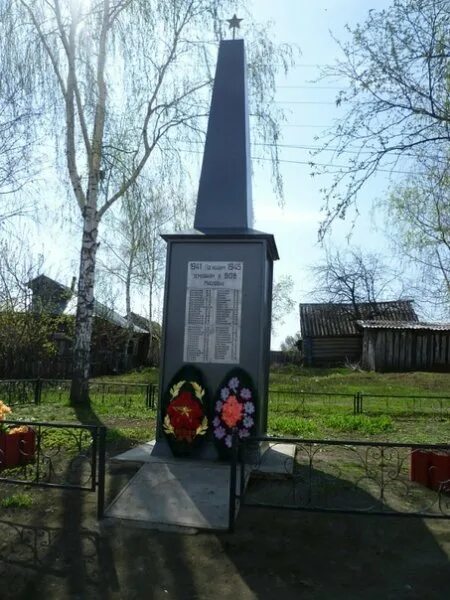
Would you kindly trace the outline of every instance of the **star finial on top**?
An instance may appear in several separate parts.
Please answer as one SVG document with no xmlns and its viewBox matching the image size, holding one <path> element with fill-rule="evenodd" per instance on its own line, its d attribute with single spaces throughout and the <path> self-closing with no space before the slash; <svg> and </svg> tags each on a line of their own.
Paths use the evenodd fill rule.
<svg viewBox="0 0 450 600">
<path fill-rule="evenodd" d="M 229 24 L 229 29 L 233 29 L 233 39 L 235 39 L 236 32 L 237 31 L 235 30 L 240 28 L 240 22 L 244 19 L 239 19 L 235 13 L 231 19 L 226 19 Z"/>
</svg>

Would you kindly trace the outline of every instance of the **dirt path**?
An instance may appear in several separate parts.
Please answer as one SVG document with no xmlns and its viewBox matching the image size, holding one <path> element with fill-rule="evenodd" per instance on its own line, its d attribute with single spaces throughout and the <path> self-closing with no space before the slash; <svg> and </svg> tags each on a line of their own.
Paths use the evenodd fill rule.
<svg viewBox="0 0 450 600">
<path fill-rule="evenodd" d="M 160 600 L 260 599 L 353 600 L 447 599 L 450 586 L 450 521 L 424 521 L 420 519 L 329 515 L 245 508 L 239 516 L 234 534 L 186 534 L 135 529 L 117 525 L 99 526 L 95 519 L 95 495 L 52 491 L 31 492 L 35 499 L 33 507 L 2 510 L 0 518 L 0 598 L 4 600 L 23 599 Z M 115 473 L 114 482 L 119 487 L 131 476 L 128 471 Z"/>
</svg>

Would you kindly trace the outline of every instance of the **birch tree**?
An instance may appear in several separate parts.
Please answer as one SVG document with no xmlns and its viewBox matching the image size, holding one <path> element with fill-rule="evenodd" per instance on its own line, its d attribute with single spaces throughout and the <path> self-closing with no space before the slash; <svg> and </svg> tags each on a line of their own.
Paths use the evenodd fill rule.
<svg viewBox="0 0 450 600">
<path fill-rule="evenodd" d="M 20 69 L 27 89 L 37 103 L 44 97 L 48 111 L 39 124 L 52 131 L 57 142 L 64 136 L 66 174 L 70 193 L 78 205 L 82 229 L 71 402 L 87 402 L 96 262 L 99 228 L 105 213 L 125 196 L 142 174 L 144 167 L 151 167 L 154 158 L 170 161 L 180 152 L 180 144 L 201 138 L 209 105 L 208 93 L 212 77 L 216 43 L 222 34 L 223 19 L 244 5 L 246 1 L 204 0 L 3 0 L 0 7 L 1 36 L 7 36 L 7 61 L 9 70 Z M 246 36 L 250 53 L 250 82 L 253 86 L 254 131 L 266 142 L 276 142 L 279 136 L 279 115 L 272 101 L 277 67 L 287 68 L 290 58 L 286 48 L 276 48 L 262 29 L 250 24 Z M 271 144 L 269 150 L 276 159 L 276 145 Z M 280 187 L 279 174 L 275 168 L 275 184 Z"/>
<path fill-rule="evenodd" d="M 430 164 L 425 161 L 422 163 L 427 166 L 427 176 L 416 175 L 406 182 L 397 184 L 393 189 L 385 204 L 387 209 L 387 228 L 391 231 L 393 241 L 400 255 L 409 263 L 416 267 L 417 275 L 415 286 L 422 302 L 435 310 L 440 310 L 447 318 L 450 314 L 450 204 L 449 200 L 450 186 L 450 168 L 434 161 Z"/>
<path fill-rule="evenodd" d="M 335 102 L 343 114 L 321 138 L 320 159 L 326 158 L 326 165 L 313 162 L 315 174 L 325 174 L 331 182 L 322 189 L 325 201 L 321 238 L 336 217 L 344 218 L 349 207 L 354 206 L 360 193 L 367 190 L 374 175 L 381 171 L 393 175 L 395 182 L 413 172 L 424 173 L 423 156 L 432 157 L 447 165 L 450 136 L 450 0 L 394 0 L 386 10 L 369 10 L 366 21 L 354 27 L 347 27 L 348 40 L 336 40 L 342 57 L 333 65 L 325 69 L 323 75 L 342 85 Z"/>
<path fill-rule="evenodd" d="M 31 175 L 29 158 L 33 139 L 31 124 L 33 114 L 28 105 L 26 94 L 22 88 L 22 82 L 20 74 L 10 77 L 5 77 L 5 38 L 0 40 L 0 63 L 2 67 L 0 74 L 0 230 L 4 230 L 6 225 L 10 220 L 24 215 L 29 207 L 24 196 L 17 196 Z"/>
<path fill-rule="evenodd" d="M 175 185 L 150 184 L 144 177 L 140 185 L 134 186 L 132 194 L 125 195 L 118 215 L 112 214 L 108 219 L 108 226 L 102 239 L 103 249 L 99 263 L 102 270 L 118 281 L 125 297 L 125 312 L 128 325 L 130 340 L 132 335 L 133 325 L 131 312 L 147 314 L 147 326 L 149 333 L 149 344 L 147 358 L 150 364 L 156 359 L 152 340 L 160 331 L 154 331 L 154 322 L 158 321 L 156 301 L 160 300 L 163 286 L 166 248 L 161 236 L 162 231 L 188 229 L 193 219 L 193 203 L 177 190 Z M 136 308 L 136 297 L 140 299 Z"/>
</svg>

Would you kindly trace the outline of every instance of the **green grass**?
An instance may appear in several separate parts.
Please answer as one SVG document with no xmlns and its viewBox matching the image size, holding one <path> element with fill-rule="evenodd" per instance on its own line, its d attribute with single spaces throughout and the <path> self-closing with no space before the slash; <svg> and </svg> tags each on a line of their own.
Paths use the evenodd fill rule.
<svg viewBox="0 0 450 600">
<path fill-rule="evenodd" d="M 304 437 L 313 437 L 319 434 L 320 429 L 318 423 L 311 419 L 307 419 L 296 417 L 281 415 L 271 415 L 269 418 L 269 432 L 275 434 L 280 435 Z"/>
<path fill-rule="evenodd" d="M 450 374 L 446 373 L 419 372 L 403 373 L 381 373 L 356 371 L 346 368 L 314 369 L 291 365 L 284 365 L 272 369 L 270 375 L 270 389 L 277 389 L 287 388 L 307 391 L 336 392 L 353 394 L 359 391 L 367 394 L 372 393 L 387 395 L 393 394 L 410 395 L 422 394 L 437 395 L 450 395 Z"/>
<path fill-rule="evenodd" d="M 17 508 L 30 508 L 33 504 L 33 499 L 31 495 L 27 493 L 22 492 L 20 493 L 15 493 L 5 497 L 0 500 L 0 507 L 4 509 Z"/>
<path fill-rule="evenodd" d="M 131 383 L 151 383 L 158 384 L 159 380 L 159 369 L 152 367 L 148 367 L 132 371 L 131 372 L 115 376 L 111 376 L 111 375 L 93 378 L 91 381 L 101 383 L 110 381 L 112 382 L 117 381 Z"/>
<path fill-rule="evenodd" d="M 107 434 L 107 445 L 109 450 L 125 449 L 149 440 L 154 437 L 156 412 L 145 407 L 145 397 L 142 393 L 136 394 L 129 394 L 123 397 L 117 394 L 91 394 L 91 407 L 85 407 L 81 406 L 77 407 L 70 406 L 68 394 L 64 395 L 59 392 L 48 392 L 40 405 L 22 405 L 14 407 L 11 419 L 31 420 L 46 422 L 56 421 L 62 423 L 104 424 L 108 429 Z M 43 428 L 45 448 L 54 448 L 59 447 L 71 450 L 76 448 L 85 449 L 89 444 L 90 436 L 88 432 L 74 432 L 70 430 Z"/>
<path fill-rule="evenodd" d="M 330 439 L 337 437 L 345 437 L 345 434 L 357 435 L 359 437 L 370 437 L 394 431 L 394 424 L 391 418 L 387 416 L 377 417 L 369 417 L 362 415 L 334 415 L 310 417 L 309 418 L 275 415 L 269 416 L 269 431 L 273 434 L 289 436 L 296 436 L 305 438 L 320 437 L 324 437 Z"/>
<path fill-rule="evenodd" d="M 393 420 L 388 416 L 374 417 L 370 417 L 362 415 L 343 416 L 341 415 L 331 415 L 324 418 L 323 421 L 325 427 L 340 432 L 344 432 L 348 433 L 359 432 L 370 436 L 393 430 Z"/>
<path fill-rule="evenodd" d="M 397 394 L 407 396 L 450 395 L 450 374 L 436 373 L 362 373 L 343 368 L 329 369 L 307 369 L 290 365 L 272 369 L 270 376 L 269 423 L 269 433 L 307 438 L 342 439 L 368 439 L 405 442 L 448 443 L 450 428 L 450 401 L 440 403 L 436 400 L 392 398 Z M 107 449 L 128 448 L 148 440 L 154 436 L 156 412 L 145 407 L 145 390 L 126 385 L 112 387 L 92 387 L 91 408 L 70 407 L 68 387 L 48 389 L 43 393 L 41 406 L 25 405 L 15 407 L 11 418 L 66 422 L 100 423 L 108 427 Z M 146 369 L 117 377 L 97 378 L 95 382 L 145 383 L 158 381 L 157 369 Z M 72 443 L 64 432 L 49 433 L 48 441 L 54 446 Z M 359 391 L 364 393 L 363 415 L 353 415 L 353 395 Z M 386 395 L 385 398 L 370 398 L 368 394 Z"/>
</svg>

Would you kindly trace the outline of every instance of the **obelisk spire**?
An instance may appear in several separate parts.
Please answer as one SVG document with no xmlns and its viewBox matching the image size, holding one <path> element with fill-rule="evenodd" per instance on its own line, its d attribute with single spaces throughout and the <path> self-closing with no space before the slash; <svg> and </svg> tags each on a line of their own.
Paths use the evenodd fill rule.
<svg viewBox="0 0 450 600">
<path fill-rule="evenodd" d="M 252 227 L 251 169 L 245 51 L 243 40 L 221 40 L 219 51 L 212 97 L 195 217 L 194 227 L 198 230 L 244 230 Z M 231 25 L 234 32 L 239 23 Z M 235 16 L 230 21 L 238 20 Z"/>
</svg>

